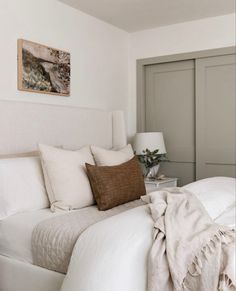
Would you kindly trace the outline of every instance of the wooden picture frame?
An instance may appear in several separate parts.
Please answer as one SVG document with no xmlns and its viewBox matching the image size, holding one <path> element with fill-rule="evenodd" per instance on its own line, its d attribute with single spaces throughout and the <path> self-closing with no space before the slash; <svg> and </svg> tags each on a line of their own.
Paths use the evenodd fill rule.
<svg viewBox="0 0 236 291">
<path fill-rule="evenodd" d="M 17 43 L 18 61 L 18 90 L 44 94 L 49 94 L 63 96 L 70 96 L 71 65 L 70 58 L 70 53 L 50 47 L 37 43 L 22 39 L 18 39 Z"/>
</svg>

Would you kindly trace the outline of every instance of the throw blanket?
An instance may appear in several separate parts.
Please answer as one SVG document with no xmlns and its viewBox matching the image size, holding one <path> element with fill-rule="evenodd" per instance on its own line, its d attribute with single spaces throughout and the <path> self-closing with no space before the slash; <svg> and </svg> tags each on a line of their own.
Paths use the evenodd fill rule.
<svg viewBox="0 0 236 291">
<path fill-rule="evenodd" d="M 80 235 L 90 226 L 102 220 L 144 204 L 141 200 L 137 200 L 113 208 L 106 211 L 99 211 L 97 206 L 93 206 L 69 212 L 40 222 L 35 228 L 32 235 L 32 244 L 33 264 L 62 273 L 66 273 L 71 257 L 74 246 Z"/>
<path fill-rule="evenodd" d="M 194 291 L 227 291 L 236 290 L 235 277 L 235 268 L 234 264 L 235 260 L 234 252 L 235 244 L 235 235 L 234 231 L 226 227 L 215 224 L 209 216 L 199 200 L 192 193 L 180 188 L 169 188 L 162 191 L 154 192 L 142 198 L 145 202 L 149 204 L 154 224 L 153 245 L 150 252 L 148 271 L 148 291 L 181 291 L 185 290 Z"/>
</svg>

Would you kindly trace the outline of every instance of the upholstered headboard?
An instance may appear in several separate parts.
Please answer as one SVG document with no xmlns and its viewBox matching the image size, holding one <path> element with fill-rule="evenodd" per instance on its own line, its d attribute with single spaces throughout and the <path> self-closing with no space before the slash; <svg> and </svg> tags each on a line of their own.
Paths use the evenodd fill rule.
<svg viewBox="0 0 236 291">
<path fill-rule="evenodd" d="M 31 103 L 8 101 L 0 101 L 0 155 L 16 154 L 29 151 L 33 151 L 37 149 L 37 143 L 43 143 L 53 145 L 60 145 L 69 149 L 77 149 L 81 146 L 89 144 L 93 144 L 107 148 L 120 148 L 126 145 L 126 134 L 124 118 L 122 111 L 115 111 L 111 112 L 107 111 L 92 109 L 87 109 L 76 107 L 46 105 Z"/>
</svg>

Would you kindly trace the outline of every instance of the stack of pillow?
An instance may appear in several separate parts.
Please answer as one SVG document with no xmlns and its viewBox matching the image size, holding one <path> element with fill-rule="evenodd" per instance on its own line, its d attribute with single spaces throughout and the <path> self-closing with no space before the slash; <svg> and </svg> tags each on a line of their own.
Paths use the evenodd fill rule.
<svg viewBox="0 0 236 291">
<path fill-rule="evenodd" d="M 142 173 L 137 160 L 133 152 L 131 144 L 117 151 L 103 149 L 95 146 L 86 146 L 76 151 L 72 151 L 41 144 L 39 146 L 39 153 L 36 152 L 27 157 L 21 157 L 4 159 L 0 160 L 0 220 L 13 214 L 24 211 L 41 209 L 51 207 L 52 212 L 58 209 L 69 210 L 83 208 L 97 203 L 99 210 L 105 210 L 136 199 L 145 194 L 145 188 Z"/>
<path fill-rule="evenodd" d="M 51 207 L 52 212 L 58 209 L 68 210 L 77 209 L 97 204 L 99 210 L 105 210 L 128 202 L 139 198 L 146 193 L 141 169 L 130 145 L 116 151 L 103 149 L 95 146 L 87 146 L 75 151 L 71 151 L 41 144 L 39 147 L 39 152 L 33 152 L 22 155 L 0 159 L 0 220 L 19 212 L 28 211 L 32 211 Z M 235 197 L 236 179 L 227 177 L 213 177 L 194 182 L 188 185 L 184 186 L 184 188 L 195 194 L 203 204 L 211 217 L 215 219 L 233 207 L 235 207 Z"/>
</svg>

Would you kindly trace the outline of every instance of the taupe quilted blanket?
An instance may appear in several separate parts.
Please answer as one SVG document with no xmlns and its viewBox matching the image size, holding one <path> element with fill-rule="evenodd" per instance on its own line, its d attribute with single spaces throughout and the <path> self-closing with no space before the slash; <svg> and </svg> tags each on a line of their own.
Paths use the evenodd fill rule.
<svg viewBox="0 0 236 291">
<path fill-rule="evenodd" d="M 91 225 L 102 220 L 125 211 L 144 204 L 141 200 L 137 200 L 118 206 L 106 211 L 99 211 L 97 206 L 93 206 L 70 212 L 40 222 L 35 228 L 32 235 L 32 241 L 33 263 L 39 266 L 62 273 L 66 273 L 70 260 L 74 246 L 81 233 Z"/>
</svg>

